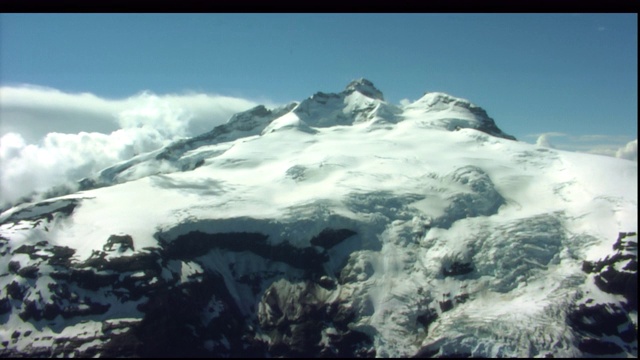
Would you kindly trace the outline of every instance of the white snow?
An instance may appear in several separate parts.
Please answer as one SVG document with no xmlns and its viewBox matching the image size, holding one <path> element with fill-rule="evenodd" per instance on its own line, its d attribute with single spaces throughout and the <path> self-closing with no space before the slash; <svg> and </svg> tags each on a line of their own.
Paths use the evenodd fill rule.
<svg viewBox="0 0 640 360">
<path fill-rule="evenodd" d="M 295 246 L 309 246 L 309 240 L 326 227 L 340 228 L 346 222 L 359 233 L 354 243 L 370 245 L 349 255 L 354 263 L 370 261 L 374 274 L 359 273 L 356 283 L 343 286 L 340 291 L 353 294 L 359 304 L 369 302 L 371 307 L 362 309 L 355 328 L 373 327 L 378 356 L 410 356 L 427 343 L 440 343 L 461 336 L 457 346 L 479 356 L 536 356 L 527 341 L 558 350 L 556 356 L 579 356 L 560 310 L 578 291 L 587 289 L 598 302 L 612 299 L 598 290 L 581 270 L 581 261 L 606 257 L 619 231 L 637 231 L 637 162 L 545 148 L 491 136 L 474 129 L 479 121 L 468 109 L 469 103 L 442 93 L 431 93 L 401 109 L 357 92 L 328 98 L 317 95 L 301 103 L 295 110 L 272 121 L 258 134 L 191 150 L 182 156 L 206 160 L 203 165 L 191 171 L 166 173 L 173 164 L 168 162 L 162 174 L 139 177 L 153 172 L 142 163 L 119 175 L 132 181 L 81 193 L 80 204 L 69 218 L 56 218 L 47 232 L 40 228 L 17 229 L 11 224 L 1 225 L 0 232 L 15 248 L 42 240 L 76 249 L 76 259 L 83 260 L 102 247 L 111 234 L 129 234 L 133 239 L 136 253 L 147 247 L 159 247 L 156 235 L 161 232 L 171 240 L 192 230 L 212 232 L 244 231 L 265 233 L 272 244 L 288 239 Z M 493 214 L 455 219 L 449 228 L 430 227 L 433 222 L 457 211 L 454 196 L 475 192 L 467 183 L 453 181 L 457 170 L 471 164 L 486 174 L 504 202 Z M 266 271 L 249 260 L 254 255 L 214 252 L 198 260 L 206 269 L 219 271 L 243 312 L 248 313 L 251 306 L 249 288 L 237 284 L 227 265 L 233 262 L 239 274 Z M 457 259 L 472 262 L 478 276 L 468 279 L 442 278 L 441 263 Z M 174 262 L 167 267 L 183 282 L 204 271 L 196 262 Z M 428 306 L 438 309 L 440 318 L 425 332 L 414 320 Z M 437 305 L 447 293 L 450 298 L 465 293 L 472 297 L 445 313 Z M 19 320 L 13 315 L 0 333 L 5 340 Z M 29 216 L 54 209 L 53 203 L 23 213 Z M 380 124 L 390 113 L 398 118 Z M 0 216 L 2 220 L 18 210 L 13 209 Z M 211 317 L 220 310 L 214 301 Z M 418 295 L 420 288 L 430 289 L 428 294 Z M 350 244 L 340 251 L 354 251 Z M 331 329 L 324 329 L 323 342 Z M 161 277 L 173 278 L 167 271 Z"/>
</svg>

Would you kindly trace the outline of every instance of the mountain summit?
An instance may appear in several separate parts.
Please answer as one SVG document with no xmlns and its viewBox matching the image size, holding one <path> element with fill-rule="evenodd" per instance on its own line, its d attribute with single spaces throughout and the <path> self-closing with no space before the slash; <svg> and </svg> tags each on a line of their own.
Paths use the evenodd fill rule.
<svg viewBox="0 0 640 360">
<path fill-rule="evenodd" d="M 259 106 L 237 114 L 211 131 L 113 165 L 80 182 L 81 191 L 37 202 L 20 204 L 0 214 L 0 357 L 572 357 L 595 356 L 637 357 L 637 162 L 545 148 L 517 141 L 500 130 L 481 107 L 444 93 L 429 93 L 403 108 L 386 102 L 370 81 L 359 78 L 337 93 L 316 93 L 309 98 L 274 109 Z"/>
<path fill-rule="evenodd" d="M 384 101 L 382 92 L 375 87 L 372 82 L 363 78 L 359 78 L 361 79 L 354 80 L 348 84 L 345 90 L 345 93 L 349 94 L 355 91 L 357 91 L 366 96 L 377 100 Z"/>
<path fill-rule="evenodd" d="M 424 128 L 430 128 L 436 131 L 457 131 L 465 128 L 478 130 L 493 136 L 511 140 L 516 140 L 513 136 L 504 133 L 487 114 L 485 110 L 465 100 L 442 93 L 428 93 L 415 102 L 403 108 L 384 102 L 382 93 L 368 80 L 362 78 L 350 82 L 344 91 L 337 93 L 318 92 L 299 103 L 293 103 L 271 110 L 262 105 L 234 115 L 225 124 L 218 126 L 211 131 L 195 137 L 178 141 L 154 152 L 143 154 L 103 170 L 95 176 L 81 180 L 80 188 L 84 190 L 133 180 L 153 174 L 192 170 L 211 154 L 207 152 L 197 152 L 190 156 L 182 156 L 197 147 L 218 144 L 221 148 L 235 140 L 277 131 L 281 129 L 297 129 L 303 132 L 312 133 L 318 129 L 339 126 L 361 125 L 372 131 L 379 127 L 404 121 L 417 122 Z"/>
</svg>

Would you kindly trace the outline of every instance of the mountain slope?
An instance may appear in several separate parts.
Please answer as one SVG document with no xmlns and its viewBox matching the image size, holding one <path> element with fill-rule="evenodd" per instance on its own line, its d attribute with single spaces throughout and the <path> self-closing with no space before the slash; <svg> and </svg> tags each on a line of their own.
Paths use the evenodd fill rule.
<svg viewBox="0 0 640 360">
<path fill-rule="evenodd" d="M 485 111 L 465 100 L 434 92 L 403 108 L 388 104 L 371 82 L 360 78 L 336 94 L 318 93 L 304 101 L 273 110 L 258 107 L 237 115 L 213 131 L 105 169 L 93 179 L 84 179 L 85 191 L 33 204 L 23 204 L 0 214 L 0 334 L 2 355 L 127 356 L 534 356 L 637 355 L 637 278 L 637 164 L 626 160 L 552 150 L 519 142 L 501 131 Z"/>
</svg>

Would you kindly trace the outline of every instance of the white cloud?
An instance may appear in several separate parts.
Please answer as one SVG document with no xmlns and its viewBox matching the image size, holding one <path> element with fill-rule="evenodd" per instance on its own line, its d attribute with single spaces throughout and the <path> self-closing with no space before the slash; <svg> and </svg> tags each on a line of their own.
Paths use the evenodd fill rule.
<svg viewBox="0 0 640 360">
<path fill-rule="evenodd" d="M 130 158 L 136 154 L 153 150 L 165 145 L 175 138 L 162 133 L 153 127 L 120 129 L 108 134 L 82 132 L 78 134 L 51 133 L 45 136 L 41 144 L 35 145 L 17 141 L 22 139 L 19 134 L 9 133 L 0 138 L 0 157 L 2 174 L 0 180 L 0 188 L 2 196 L 0 205 L 5 206 L 33 193 L 42 193 L 54 187 L 63 185 L 73 189 L 78 180 L 113 164 Z"/>
<path fill-rule="evenodd" d="M 413 102 L 408 99 L 404 98 L 405 99 L 401 99 L 399 103 L 403 107 L 410 105 Z"/>
<path fill-rule="evenodd" d="M 19 152 L 20 150 L 26 146 L 24 139 L 19 134 L 13 133 L 8 133 L 0 138 L 0 159 L 3 159 L 15 157 Z"/>
<path fill-rule="evenodd" d="M 175 115 L 180 112 L 182 116 L 174 121 L 187 122 L 180 125 L 187 135 L 192 136 L 207 131 L 229 119 L 231 115 L 257 105 L 255 101 L 211 94 L 193 93 L 158 95 L 146 91 L 124 99 L 104 99 L 89 93 L 71 94 L 54 89 L 29 85 L 0 87 L 0 137 L 10 132 L 21 134 L 27 143 L 36 143 L 52 132 L 68 133 L 97 132 L 108 134 L 124 126 L 141 126 L 140 122 L 149 121 L 154 117 L 153 108 L 162 106 L 165 113 L 171 109 Z M 136 121 L 131 118 L 137 118 L 136 114 L 144 115 Z M 267 102 L 267 108 L 275 105 Z M 169 125 L 165 119 L 161 125 Z"/>
<path fill-rule="evenodd" d="M 629 142 L 623 147 L 617 150 L 615 156 L 619 158 L 635 161 L 637 162 L 638 154 L 638 140 L 636 139 L 634 140 Z"/>
<path fill-rule="evenodd" d="M 548 134 L 540 134 L 536 142 L 536 145 L 549 148 L 554 148 L 554 147 L 549 140 L 552 135 Z"/>
<path fill-rule="evenodd" d="M 197 135 L 225 122 L 235 113 L 245 110 L 258 104 L 250 100 L 206 94 L 158 95 L 146 92 L 124 99 L 116 100 L 100 98 L 92 94 L 67 94 L 54 89 L 30 86 L 0 87 L 0 198 L 0 207 L 4 207 L 36 192 L 41 193 L 61 185 L 74 188 L 77 181 L 117 162 L 126 160 L 137 154 L 154 150 L 182 137 Z"/>
<path fill-rule="evenodd" d="M 556 148 L 555 144 L 550 140 L 553 137 L 564 137 L 568 136 L 564 133 L 556 132 L 547 132 L 545 133 L 527 135 L 527 137 L 533 137 L 533 136 L 537 137 L 536 144 L 536 145 L 549 148 Z"/>
</svg>

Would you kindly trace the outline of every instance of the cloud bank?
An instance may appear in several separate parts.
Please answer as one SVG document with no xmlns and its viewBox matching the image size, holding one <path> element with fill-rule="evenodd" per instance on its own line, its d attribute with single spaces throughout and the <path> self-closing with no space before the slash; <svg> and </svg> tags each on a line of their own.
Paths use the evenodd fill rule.
<svg viewBox="0 0 640 360">
<path fill-rule="evenodd" d="M 555 132 L 550 132 L 546 133 L 527 135 L 527 137 L 536 137 L 536 145 L 551 148 L 556 148 L 561 150 L 583 152 L 592 154 L 610 156 L 635 161 L 637 161 L 637 139 L 629 141 L 629 136 L 619 135 L 580 135 L 578 136 Z M 553 142 L 550 138 L 554 138 Z"/>
<path fill-rule="evenodd" d="M 55 132 L 63 133 L 96 132 L 108 134 L 118 129 L 128 127 L 137 113 L 141 113 L 146 117 L 146 121 L 153 121 L 153 111 L 166 111 L 170 110 L 180 114 L 181 118 L 177 119 L 187 135 L 192 136 L 207 131 L 224 122 L 233 114 L 259 104 L 254 101 L 245 99 L 208 94 L 196 93 L 158 95 L 146 91 L 124 99 L 105 99 L 89 93 L 69 94 L 50 88 L 29 85 L 0 87 L 0 137 L 10 132 L 18 133 L 29 143 L 34 143 L 43 139 L 48 133 Z M 268 103 L 264 106 L 270 107 L 275 105 Z M 155 110 L 158 106 L 163 110 Z"/>
<path fill-rule="evenodd" d="M 197 135 L 225 122 L 234 114 L 257 105 L 251 100 L 206 94 L 155 95 L 149 92 L 144 92 L 128 98 L 115 100 L 102 98 L 89 93 L 69 94 L 54 89 L 31 86 L 0 87 L 0 191 L 0 208 L 4 208 L 36 193 L 35 200 L 54 187 L 66 187 L 73 190 L 77 181 L 115 163 L 126 160 L 140 153 L 152 151 L 182 137 Z"/>
<path fill-rule="evenodd" d="M 637 162 L 638 154 L 638 140 L 636 139 L 628 143 L 623 147 L 619 149 L 618 149 L 615 155 L 616 157 L 625 159 L 635 161 Z"/>
</svg>

